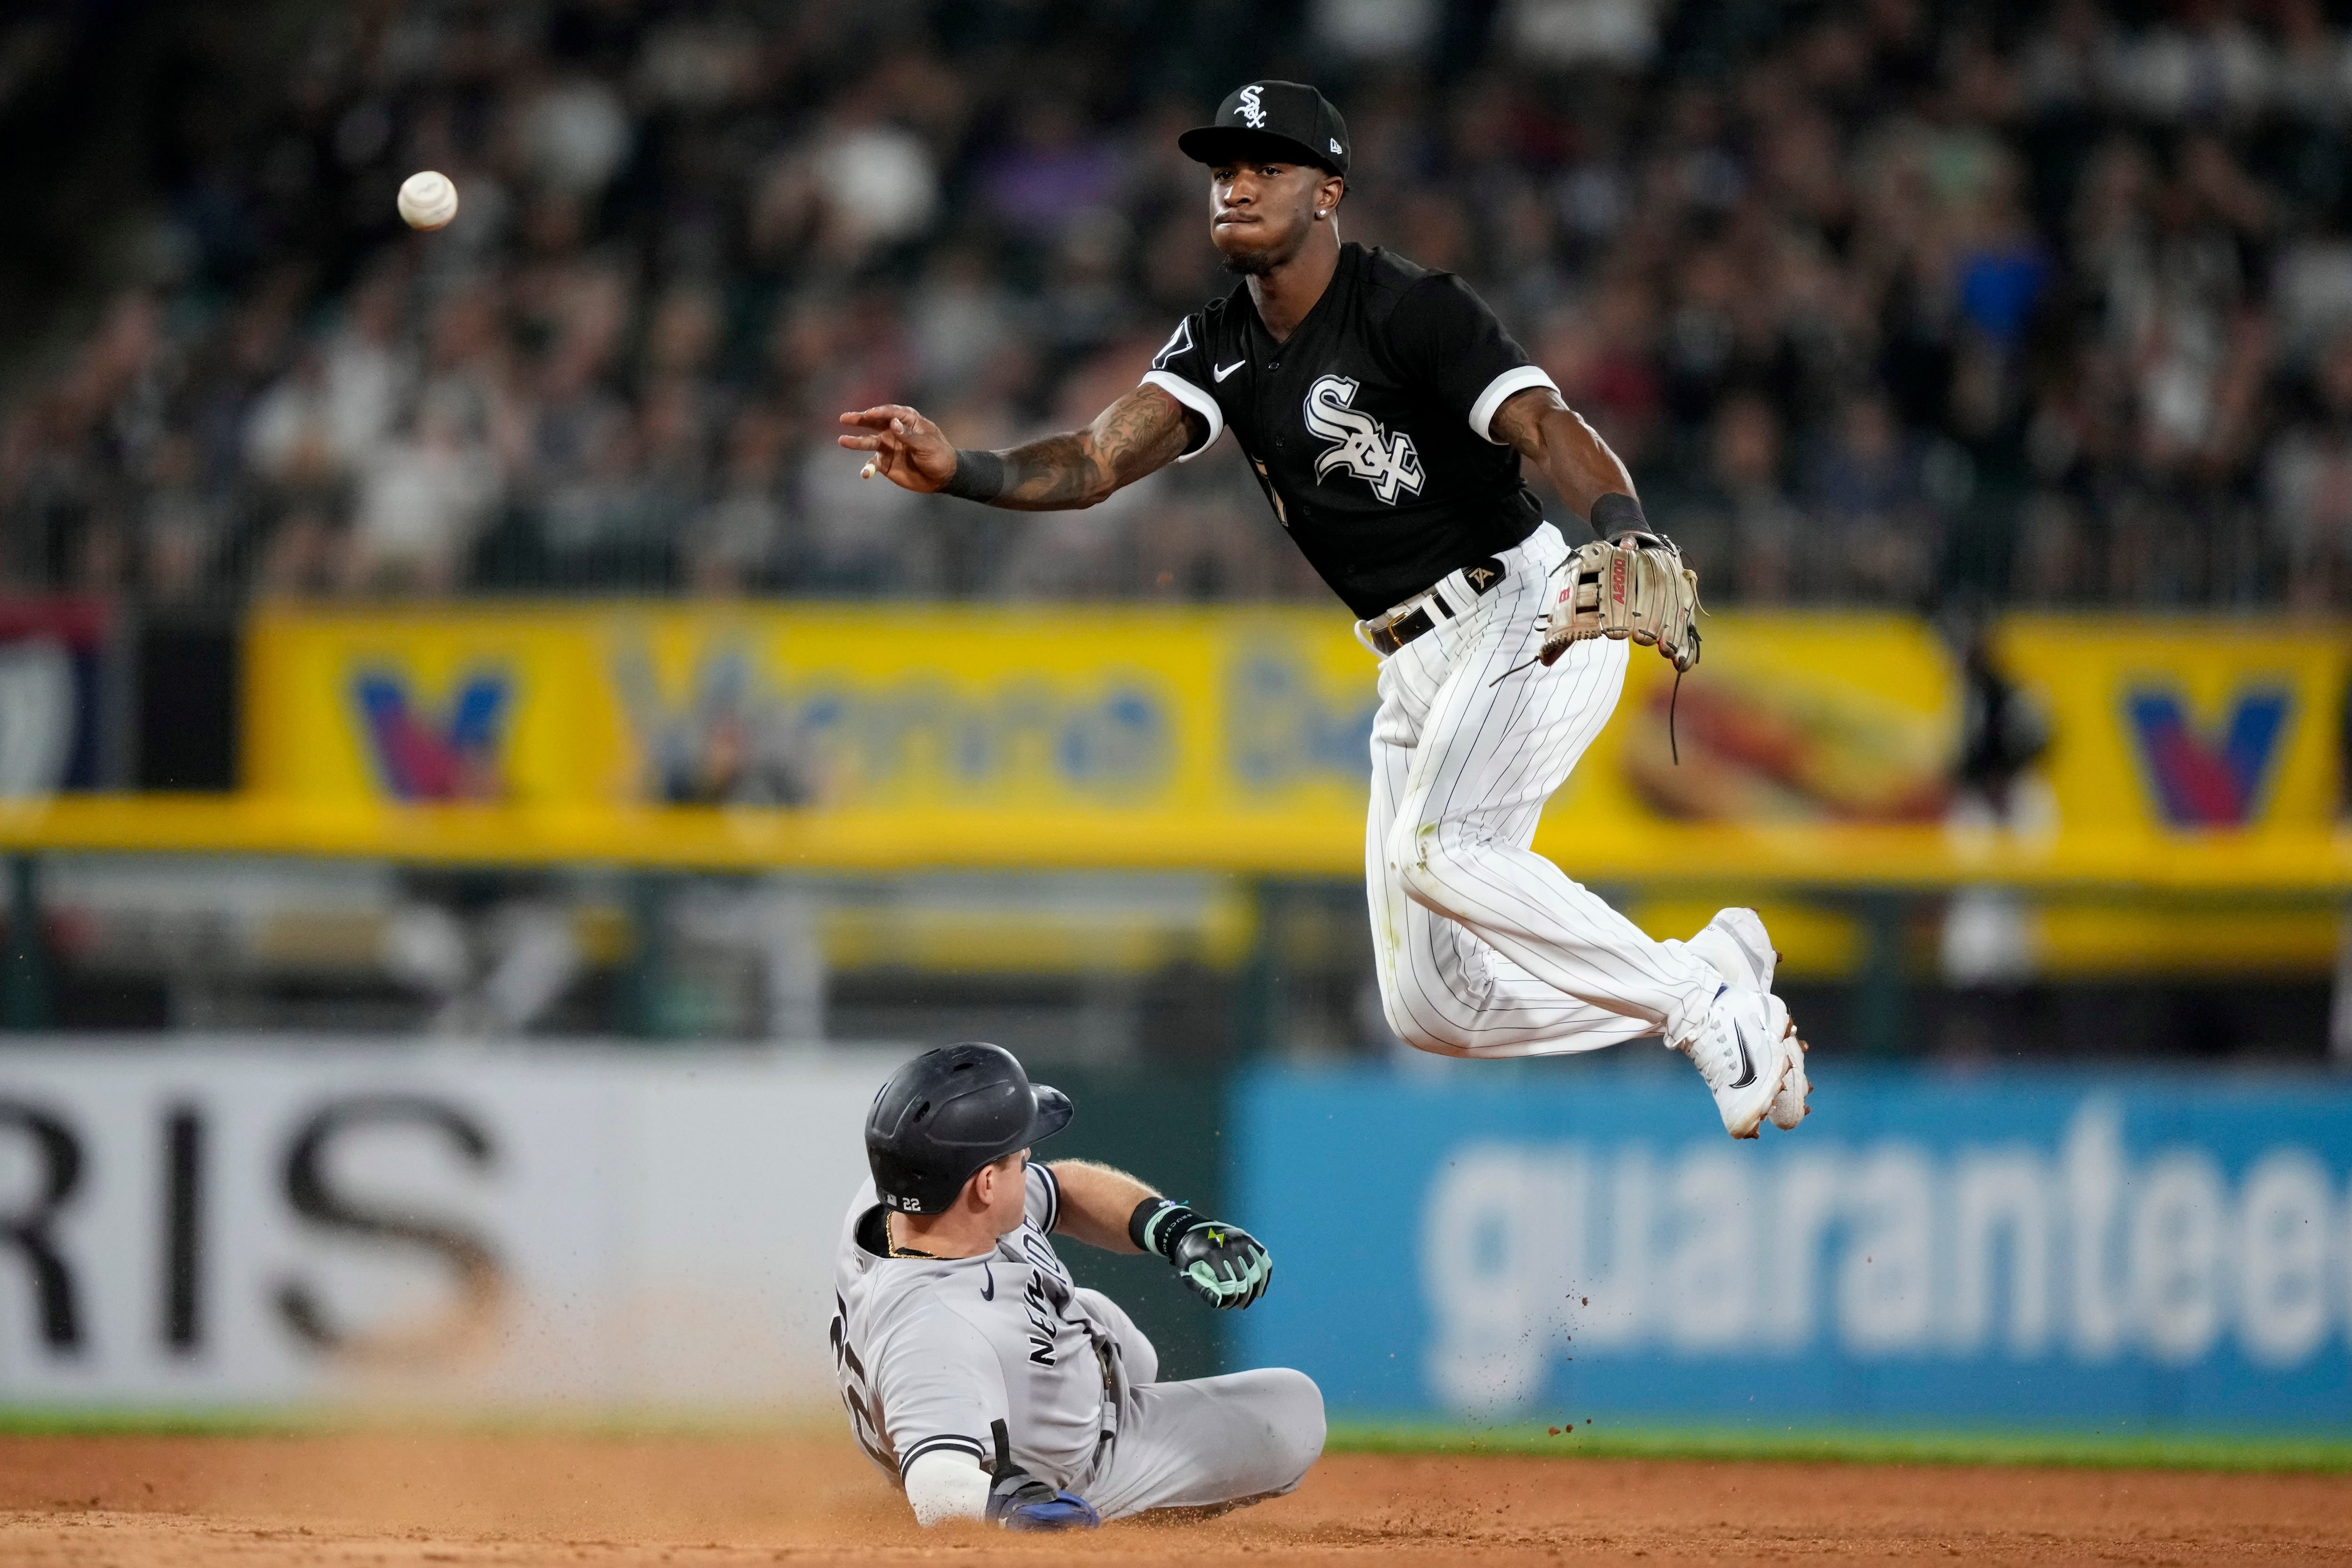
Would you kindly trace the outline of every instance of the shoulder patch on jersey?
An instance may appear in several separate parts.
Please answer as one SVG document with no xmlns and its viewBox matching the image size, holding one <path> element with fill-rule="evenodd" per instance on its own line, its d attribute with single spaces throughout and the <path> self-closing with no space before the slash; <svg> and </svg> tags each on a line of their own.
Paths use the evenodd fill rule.
<svg viewBox="0 0 2352 1568">
<path fill-rule="evenodd" d="M 1153 369 L 1165 369 L 1171 360 L 1193 348 L 1190 316 L 1181 319 L 1172 335 L 1153 358 L 1151 364 Z"/>
</svg>

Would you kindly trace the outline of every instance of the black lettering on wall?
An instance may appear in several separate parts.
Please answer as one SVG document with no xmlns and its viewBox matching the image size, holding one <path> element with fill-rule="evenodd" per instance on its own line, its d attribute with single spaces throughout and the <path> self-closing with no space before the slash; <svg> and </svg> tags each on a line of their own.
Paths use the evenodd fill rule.
<svg viewBox="0 0 2352 1568">
<path fill-rule="evenodd" d="M 23 1257 L 33 1281 L 42 1341 L 52 1352 L 78 1353 L 84 1342 L 74 1280 L 49 1232 L 52 1222 L 80 1184 L 84 1162 L 80 1143 L 68 1125 L 40 1109 L 16 1101 L 0 1100 L 0 1133 L 13 1129 L 29 1138 L 42 1167 L 36 1196 L 19 1212 L 0 1216 L 0 1243 L 13 1247 Z"/>
<path fill-rule="evenodd" d="M 201 1347 L 203 1337 L 204 1262 L 204 1172 L 205 1124 L 198 1109 L 185 1104 L 173 1106 L 165 1115 L 163 1128 L 163 1256 L 160 1324 L 163 1343 L 176 1354 L 189 1354 Z"/>
<path fill-rule="evenodd" d="M 496 1159 L 488 1135 L 455 1106 L 423 1097 L 394 1094 L 357 1097 L 330 1103 L 303 1124 L 289 1146 L 283 1174 L 287 1197 L 296 1214 L 326 1230 L 425 1249 L 442 1258 L 457 1277 L 459 1297 L 452 1310 L 436 1322 L 404 1330 L 355 1333 L 333 1321 L 310 1287 L 299 1281 L 286 1281 L 276 1294 L 280 1317 L 299 1338 L 320 1350 L 378 1360 L 432 1360 L 445 1357 L 478 1335 L 494 1318 L 503 1293 L 502 1269 L 487 1242 L 454 1221 L 421 1215 L 394 1201 L 372 1203 L 338 1190 L 329 1182 L 327 1152 L 337 1138 L 354 1129 L 406 1123 L 435 1131 L 474 1169 L 487 1170 Z"/>
</svg>

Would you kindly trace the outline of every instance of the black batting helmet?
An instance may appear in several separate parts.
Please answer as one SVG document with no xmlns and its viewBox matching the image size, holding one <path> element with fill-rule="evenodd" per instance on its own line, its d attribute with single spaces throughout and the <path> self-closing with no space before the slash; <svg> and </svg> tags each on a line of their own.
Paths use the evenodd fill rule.
<svg viewBox="0 0 2352 1568">
<path fill-rule="evenodd" d="M 992 1043 L 966 1042 L 933 1048 L 902 1066 L 878 1091 L 866 1123 L 866 1147 L 877 1192 L 884 1205 L 909 1214 L 930 1215 L 945 1212 L 977 1169 L 1058 1131 L 1069 1121 L 1074 1109 L 1066 1094 L 1048 1086 L 1034 1085 L 1013 1055 Z"/>
</svg>

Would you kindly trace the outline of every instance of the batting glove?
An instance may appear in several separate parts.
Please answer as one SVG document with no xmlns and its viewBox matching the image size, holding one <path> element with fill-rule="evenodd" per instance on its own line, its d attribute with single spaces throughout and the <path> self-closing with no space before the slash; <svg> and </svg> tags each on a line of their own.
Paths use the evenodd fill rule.
<svg viewBox="0 0 2352 1568">
<path fill-rule="evenodd" d="M 1266 1248 L 1245 1230 L 1203 1217 L 1185 1205 L 1154 1197 L 1139 1205 L 1129 1221 L 1130 1237 L 1142 1250 L 1159 1252 L 1175 1268 L 1186 1285 L 1214 1309 L 1244 1309 L 1263 1296 L 1271 1279 L 1272 1262 Z"/>
</svg>

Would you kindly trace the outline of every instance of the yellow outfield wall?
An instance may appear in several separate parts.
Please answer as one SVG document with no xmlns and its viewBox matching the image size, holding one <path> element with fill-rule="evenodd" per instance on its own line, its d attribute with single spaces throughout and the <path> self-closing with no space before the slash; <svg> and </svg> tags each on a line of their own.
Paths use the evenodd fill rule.
<svg viewBox="0 0 2352 1568">
<path fill-rule="evenodd" d="M 2343 814 L 2347 668 L 2352 668 L 2352 627 L 2333 624 L 2232 618 L 2126 619 L 2020 616 L 2000 623 L 1993 642 L 1998 663 L 2050 714 L 2053 742 L 2043 766 L 2065 833 L 2118 830 L 2141 836 L 2158 853 L 2189 837 L 2301 837 L 2334 832 Z"/>
<path fill-rule="evenodd" d="M 68 796 L 0 811 L 0 843 L 33 847 L 222 850 L 861 870 L 953 867 L 1155 867 L 1341 876 L 1359 868 L 1375 667 L 1340 614 L 1311 609 L 798 605 L 727 606 L 625 603 L 362 611 L 263 607 L 248 626 L 244 794 L 226 799 Z M 2344 627 L 2282 622 L 2009 617 L 1993 641 L 1999 660 L 2049 717 L 2053 738 L 2015 828 L 1957 826 L 1949 795 L 1963 693 L 1948 650 L 1922 621 L 1883 615 L 1727 614 L 1709 618 L 1705 662 L 1675 689 L 1665 661 L 1637 648 L 1618 712 L 1548 812 L 1538 846 L 1590 881 L 1834 888 L 2004 881 L 2038 887 L 2326 900 L 2352 888 L 2352 839 L 2338 828 L 2347 654 Z"/>
<path fill-rule="evenodd" d="M 259 795 L 316 802 L 453 801 L 524 805 L 797 805 L 829 813 L 1101 812 L 1134 820 L 1276 817 L 1355 840 L 1360 832 L 1376 667 L 1339 617 L 1318 611 L 1063 611 L 791 607 L 722 613 L 677 607 L 496 610 L 365 616 L 264 613 L 252 627 L 246 777 Z M 1947 657 L 1923 626 L 1898 617 L 1729 617 L 1715 630 L 1706 664 L 1674 700 L 1667 667 L 1644 652 L 1633 660 L 1625 701 L 1558 804 L 1612 822 L 1927 823 L 1940 816 L 1958 709 Z M 1673 760 L 1666 728 L 1672 700 L 1682 759 Z"/>
<path fill-rule="evenodd" d="M 1200 817 L 1267 812 L 1339 816 L 1359 813 L 1371 699 L 1369 658 L 1332 616 L 1302 613 L 794 607 L 730 611 L 649 605 L 362 616 L 262 613 L 251 627 L 246 778 L 258 794 L 321 801 L 461 801 L 532 805 L 794 805 L 831 813 L 1094 812 Z"/>
</svg>

